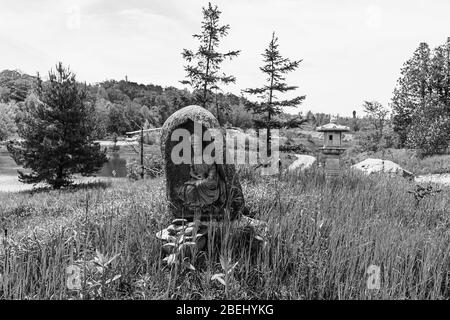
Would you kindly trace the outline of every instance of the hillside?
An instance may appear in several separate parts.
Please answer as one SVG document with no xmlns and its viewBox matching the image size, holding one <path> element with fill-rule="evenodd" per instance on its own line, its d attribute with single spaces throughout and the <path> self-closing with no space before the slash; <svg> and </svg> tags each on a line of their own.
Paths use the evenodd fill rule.
<svg viewBox="0 0 450 320">
<path fill-rule="evenodd" d="M 33 87 L 35 83 L 37 78 L 21 72 L 17 70 L 5 70 L 0 73 L 0 101 L 7 102 L 12 100 L 19 101 L 24 101 L 29 93 Z"/>
</svg>

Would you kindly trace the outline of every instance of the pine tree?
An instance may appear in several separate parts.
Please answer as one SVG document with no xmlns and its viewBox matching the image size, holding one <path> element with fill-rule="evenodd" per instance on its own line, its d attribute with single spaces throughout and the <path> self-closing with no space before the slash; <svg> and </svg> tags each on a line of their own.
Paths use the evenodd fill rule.
<svg viewBox="0 0 450 320">
<path fill-rule="evenodd" d="M 437 47 L 434 51 L 431 60 L 430 74 L 431 84 L 433 88 L 433 92 L 438 96 L 440 101 L 450 107 L 450 38 L 448 38 L 446 44 Z"/>
<path fill-rule="evenodd" d="M 420 109 L 414 114 L 412 124 L 408 135 L 407 146 L 408 146 L 417 150 L 421 156 L 425 156 L 442 153 L 446 150 L 449 145 L 450 139 L 450 114 L 446 111 L 446 107 L 442 97 L 436 94 L 434 94 L 426 99 L 425 107 Z"/>
<path fill-rule="evenodd" d="M 302 103 L 306 96 L 300 96 L 287 100 L 280 100 L 275 93 L 285 93 L 289 91 L 296 90 L 298 86 L 290 86 L 285 83 L 285 75 L 297 69 L 302 60 L 291 61 L 290 59 L 282 57 L 278 48 L 278 39 L 273 31 L 271 40 L 268 47 L 262 55 L 264 64 L 260 69 L 267 77 L 267 84 L 258 88 L 250 88 L 243 91 L 252 95 L 257 95 L 263 102 L 251 102 L 247 103 L 247 109 L 252 110 L 254 114 L 262 115 L 266 124 L 267 134 L 267 147 L 270 153 L 271 138 L 270 133 L 274 116 L 279 115 L 282 111 L 282 107 L 295 107 Z"/>
<path fill-rule="evenodd" d="M 431 63 L 431 54 L 429 46 L 425 43 L 421 43 L 419 47 L 414 53 L 413 57 L 405 63 L 401 71 L 401 76 L 398 81 L 397 86 L 394 91 L 394 96 L 392 100 L 392 106 L 394 115 L 393 119 L 394 129 L 399 135 L 401 146 L 405 145 L 414 114 L 419 108 L 424 106 L 428 98 L 433 91 L 430 73 Z"/>
<path fill-rule="evenodd" d="M 199 40 L 200 45 L 196 53 L 190 50 L 184 49 L 182 55 L 189 64 L 184 67 L 187 73 L 186 80 L 181 81 L 181 83 L 191 85 L 196 93 L 196 101 L 201 104 L 204 108 L 207 108 L 207 104 L 213 101 L 213 90 L 217 90 L 220 84 L 226 85 L 235 82 L 235 77 L 231 75 L 227 75 L 223 73 L 220 74 L 220 66 L 223 61 L 227 59 L 231 60 L 239 55 L 240 51 L 231 51 L 223 53 L 217 51 L 221 38 L 226 37 L 231 26 L 227 25 L 219 26 L 219 20 L 221 12 L 216 5 L 213 7 L 209 2 L 208 7 L 203 9 L 202 33 L 193 35 L 194 38 Z M 219 104 L 216 104 L 216 108 L 217 116 L 220 122 L 220 115 Z"/>
<path fill-rule="evenodd" d="M 100 145 L 93 142 L 92 133 L 95 126 L 94 107 L 86 104 L 86 91 L 75 81 L 75 74 L 60 63 L 56 66 L 56 72 L 49 71 L 49 81 L 44 83 L 38 76 L 38 87 L 35 95 L 30 96 L 22 107 L 18 120 L 18 132 L 22 141 L 15 144 L 10 144 L 8 148 L 17 163 L 21 165 L 26 169 L 31 169 L 31 173 L 25 173 L 19 170 L 19 178 L 21 182 L 34 184 L 45 181 L 55 189 L 70 185 L 73 174 L 80 173 L 84 176 L 89 176 L 98 171 L 107 160 L 105 152 L 100 150 Z"/>
<path fill-rule="evenodd" d="M 438 47 L 432 53 L 427 44 L 422 43 L 411 59 L 406 62 L 402 70 L 402 74 L 394 93 L 392 104 L 394 114 L 393 121 L 395 131 L 399 134 L 401 145 L 416 149 L 423 155 L 429 155 L 435 152 L 441 152 L 445 149 L 449 139 L 448 124 L 450 117 L 450 38 L 446 44 Z"/>
</svg>

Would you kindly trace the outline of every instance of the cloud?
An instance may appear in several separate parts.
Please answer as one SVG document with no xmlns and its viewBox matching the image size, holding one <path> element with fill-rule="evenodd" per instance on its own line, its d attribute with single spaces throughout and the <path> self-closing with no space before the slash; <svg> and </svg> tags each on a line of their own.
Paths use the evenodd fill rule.
<svg viewBox="0 0 450 320">
<path fill-rule="evenodd" d="M 262 63 L 261 54 L 268 44 L 273 30 L 279 35 L 280 50 L 283 55 L 292 59 L 304 59 L 299 69 L 288 75 L 288 83 L 300 86 L 295 95 L 308 95 L 304 105 L 313 110 L 346 113 L 358 108 L 362 101 L 376 99 L 385 104 L 389 102 L 400 68 L 421 41 L 427 41 L 432 47 L 443 43 L 448 35 L 450 21 L 447 17 L 450 7 L 449 0 L 435 0 L 432 5 L 424 4 L 423 0 L 407 1 L 367 0 L 363 1 L 305 0 L 213 0 L 222 12 L 221 22 L 231 25 L 230 33 L 220 45 L 223 50 L 242 49 L 240 57 L 223 65 L 224 72 L 237 76 L 237 83 L 223 89 L 239 94 L 241 89 L 262 85 L 265 79 L 259 69 Z M 44 75 L 58 61 L 69 64 L 82 81 L 95 82 L 113 78 L 122 79 L 126 74 L 131 81 L 179 86 L 184 74 L 181 52 L 183 48 L 196 49 L 199 45 L 191 35 L 200 31 L 202 15 L 201 7 L 208 5 L 208 0 L 43 0 L 37 1 L 15 0 L 1 0 L 0 20 L 0 69 L 18 68 L 33 75 L 37 70 Z"/>
</svg>

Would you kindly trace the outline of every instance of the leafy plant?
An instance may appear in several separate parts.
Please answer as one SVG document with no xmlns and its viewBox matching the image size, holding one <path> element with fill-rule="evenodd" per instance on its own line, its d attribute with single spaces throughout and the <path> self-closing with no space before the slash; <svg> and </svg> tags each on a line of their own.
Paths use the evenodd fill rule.
<svg viewBox="0 0 450 320">
<path fill-rule="evenodd" d="M 220 273 L 214 274 L 211 278 L 212 281 L 216 280 L 217 281 L 226 287 L 228 286 L 228 284 L 232 279 L 232 273 L 235 268 L 238 264 L 238 262 L 237 262 L 233 264 L 232 263 L 230 259 L 226 259 L 222 256 L 220 256 L 220 261 L 221 267 L 224 272 L 225 273 Z"/>
<path fill-rule="evenodd" d="M 443 191 L 441 189 L 437 189 L 431 185 L 431 184 L 425 187 L 419 184 L 417 184 L 414 190 L 410 190 L 407 192 L 413 195 L 416 202 L 416 208 L 424 198 L 434 195 Z"/>
<path fill-rule="evenodd" d="M 81 260 L 76 261 L 75 265 L 79 266 L 82 271 L 83 282 L 85 286 L 80 292 L 81 296 L 86 295 L 86 298 L 106 298 L 109 292 L 113 290 L 113 283 L 120 279 L 121 275 L 115 273 L 113 263 L 115 261 L 119 258 L 120 254 L 117 254 L 110 256 L 106 254 L 102 254 L 100 251 L 96 250 L 93 258 L 87 261 Z"/>
</svg>

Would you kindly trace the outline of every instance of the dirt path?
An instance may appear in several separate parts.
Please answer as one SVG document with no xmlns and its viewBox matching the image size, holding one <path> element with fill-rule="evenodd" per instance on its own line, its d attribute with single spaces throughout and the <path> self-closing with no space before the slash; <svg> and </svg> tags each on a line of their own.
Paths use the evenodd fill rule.
<svg viewBox="0 0 450 320">
<path fill-rule="evenodd" d="M 450 173 L 446 173 L 444 174 L 432 174 L 419 176 L 415 178 L 416 183 L 417 182 L 426 183 L 435 183 L 442 184 L 448 186 L 450 186 Z"/>
</svg>

